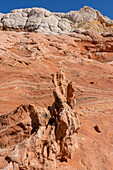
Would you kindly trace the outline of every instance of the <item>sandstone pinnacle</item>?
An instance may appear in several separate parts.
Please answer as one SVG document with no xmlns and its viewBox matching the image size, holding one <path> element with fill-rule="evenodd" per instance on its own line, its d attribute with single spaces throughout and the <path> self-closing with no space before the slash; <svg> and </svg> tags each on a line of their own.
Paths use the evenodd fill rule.
<svg viewBox="0 0 113 170">
<path fill-rule="evenodd" d="M 77 143 L 76 133 L 80 126 L 79 120 L 76 111 L 70 107 L 66 101 L 65 93 L 68 89 L 65 83 L 66 78 L 64 72 L 61 71 L 54 74 L 54 83 L 56 94 L 55 100 L 53 104 L 49 109 L 35 106 L 31 104 L 25 105 L 21 105 L 11 112 L 0 117 L 0 148 L 1 146 L 0 154 L 3 159 L 7 161 L 8 164 L 0 164 L 0 168 L 7 169 L 11 168 L 12 170 L 19 169 L 44 169 L 42 170 L 51 169 L 56 169 L 57 163 L 56 161 L 60 161 L 64 162 L 73 157 L 73 150 L 75 150 L 75 143 Z M 4 153 L 4 149 L 7 149 L 7 152 Z M 73 92 L 71 89 L 71 96 Z M 61 104 L 58 106 L 59 102 Z M 67 92 L 70 93 L 70 91 Z"/>
</svg>

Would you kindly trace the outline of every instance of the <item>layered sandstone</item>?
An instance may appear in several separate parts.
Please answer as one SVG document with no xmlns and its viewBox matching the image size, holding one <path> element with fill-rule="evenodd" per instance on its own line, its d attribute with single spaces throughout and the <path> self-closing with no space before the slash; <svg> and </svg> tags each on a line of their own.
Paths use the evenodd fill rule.
<svg viewBox="0 0 113 170">
<path fill-rule="evenodd" d="M 98 89 L 103 88 L 99 80 L 101 80 L 104 85 L 104 90 L 107 88 L 106 81 L 111 89 L 112 75 L 112 68 L 113 52 L 112 53 L 113 45 L 113 39 L 112 34 L 100 35 L 90 31 L 87 31 L 83 34 L 77 33 L 73 33 L 66 35 L 55 35 L 32 33 L 27 33 L 5 32 L 0 32 L 0 39 L 1 37 L 0 46 L 0 82 L 0 108 L 1 114 L 8 112 L 13 110 L 21 104 L 25 104 L 32 103 L 41 106 L 47 106 L 53 104 L 53 99 L 52 95 L 53 87 L 51 80 L 51 74 L 57 71 L 61 68 L 66 71 L 68 78 L 73 82 L 75 87 L 75 82 L 79 85 L 76 86 L 84 86 L 84 83 L 93 82 L 92 76 L 89 72 L 91 73 L 94 67 L 95 71 L 95 75 L 93 72 L 94 79 L 97 79 L 93 86 L 94 86 Z M 111 72 L 105 77 L 108 79 L 104 79 L 105 75 L 104 76 L 105 69 L 111 70 Z M 82 72 L 85 68 L 86 79 L 83 75 L 81 78 Z M 99 69 L 102 73 L 101 77 L 98 75 Z M 78 84 L 78 79 L 81 82 Z M 79 91 L 77 89 L 77 94 Z M 83 78 L 83 81 L 80 80 Z"/>
<path fill-rule="evenodd" d="M 45 9 L 41 8 L 36 8 L 19 9 L 13 10 L 9 13 L 8 14 L 4 14 L 0 13 L 0 29 L 2 30 L 6 30 L 25 31 L 41 32 L 52 33 L 58 33 L 62 34 L 66 33 L 79 31 L 86 30 L 94 30 L 98 32 L 106 32 L 113 33 L 113 20 L 111 20 L 107 17 L 102 15 L 99 11 L 93 9 L 93 8 L 86 6 L 84 6 L 84 7 L 77 11 L 71 11 L 67 13 L 61 13 L 51 12 Z"/>
</svg>

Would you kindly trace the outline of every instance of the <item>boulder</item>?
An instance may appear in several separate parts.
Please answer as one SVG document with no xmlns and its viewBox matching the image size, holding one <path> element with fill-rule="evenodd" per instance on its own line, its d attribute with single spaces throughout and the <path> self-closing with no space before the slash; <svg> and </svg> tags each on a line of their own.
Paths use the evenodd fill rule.
<svg viewBox="0 0 113 170">
<path fill-rule="evenodd" d="M 24 29 L 27 19 L 27 17 L 23 17 L 22 14 L 23 13 L 17 12 L 13 13 L 10 13 L 3 16 L 2 21 L 3 26 L 5 30 L 9 30 L 18 29 L 16 30 L 20 29 L 20 30 Z"/>
</svg>

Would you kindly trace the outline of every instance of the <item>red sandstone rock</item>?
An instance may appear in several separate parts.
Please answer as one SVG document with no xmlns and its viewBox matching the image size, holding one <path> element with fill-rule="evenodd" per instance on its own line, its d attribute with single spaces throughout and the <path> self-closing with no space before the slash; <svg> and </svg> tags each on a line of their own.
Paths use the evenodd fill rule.
<svg viewBox="0 0 113 170">
<path fill-rule="evenodd" d="M 75 94 L 74 93 L 75 91 L 72 85 L 72 82 L 70 82 L 67 87 L 67 101 L 68 105 L 72 108 L 74 108 L 76 103 Z"/>
<path fill-rule="evenodd" d="M 54 169 L 54 163 L 51 164 L 52 159 L 56 164 L 56 169 L 62 170 L 67 169 L 81 170 L 88 169 L 94 170 L 103 169 L 111 170 L 113 166 L 113 153 L 111 148 L 113 147 L 112 136 L 113 132 L 112 128 L 113 124 L 113 115 L 112 117 L 113 109 L 113 53 L 112 49 L 113 39 L 111 35 L 102 37 L 101 41 L 97 41 L 97 33 L 93 42 L 90 35 L 78 34 L 73 33 L 68 35 L 53 35 L 45 34 L 27 33 L 5 32 L 0 31 L 0 36 L 0 114 L 2 115 L 11 112 L 8 117 L 13 114 L 12 110 L 21 105 L 20 110 L 23 110 L 23 115 L 26 115 L 26 119 L 17 119 L 26 125 L 26 131 L 17 125 L 11 127 L 12 132 L 20 131 L 11 139 L 10 132 L 9 130 L 6 136 L 1 133 L 0 134 L 3 140 L 0 139 L 3 149 L 0 149 L 0 165 L 2 170 L 5 166 L 5 169 L 18 168 L 18 164 L 21 168 L 28 166 L 40 166 L 40 162 L 44 162 L 43 167 L 47 166 L 46 160 L 48 160 L 48 165 L 50 169 Z M 73 137 L 73 141 L 75 141 L 76 149 L 72 149 L 72 157 L 65 162 L 61 162 L 55 159 L 54 158 L 56 145 L 54 142 L 50 145 L 44 147 L 43 152 L 41 149 L 44 143 L 40 140 L 38 144 L 36 139 L 32 136 L 37 132 L 34 132 L 31 136 L 32 126 L 27 125 L 26 123 L 31 121 L 29 109 L 25 113 L 22 106 L 28 106 L 28 102 L 32 106 L 38 108 L 38 116 L 39 118 L 42 125 L 38 135 L 45 140 L 51 139 L 54 141 L 54 134 L 53 136 L 54 127 L 49 124 L 47 129 L 45 131 L 45 126 L 49 120 L 43 117 L 39 117 L 44 113 L 42 107 L 46 107 L 51 106 L 54 101 L 53 96 L 53 85 L 51 81 L 51 75 L 60 70 L 60 69 L 64 69 L 67 79 L 72 83 L 74 91 L 73 97 L 71 98 L 72 102 L 75 97 L 76 101 L 75 109 L 79 117 L 81 126 L 80 130 L 78 131 L 78 135 L 75 134 L 76 142 Z M 65 127 L 65 131 L 67 127 L 67 117 L 63 117 L 64 111 L 57 111 L 53 104 L 53 113 L 52 118 L 59 114 L 61 123 L 57 122 L 58 124 L 57 132 L 59 132 L 59 128 Z M 66 150 L 64 145 L 62 143 L 63 149 L 58 158 L 65 158 L 64 153 Z M 97 125 L 101 131 L 101 133 L 99 133 L 93 128 Z M 76 116 L 76 133 L 79 125 Z M 68 110 L 69 106 L 66 103 L 62 106 Z M 62 134 L 57 134 L 58 139 L 63 136 Z M 70 155 L 69 152 L 65 152 L 69 159 Z M 5 121 L 10 124 L 14 121 L 10 118 L 10 122 Z M 64 137 L 66 145 L 69 141 Z M 48 159 L 46 159 L 48 150 L 49 150 L 49 154 Z M 51 138 L 47 134 L 51 131 Z M 40 143 L 38 150 L 36 148 L 39 143 Z M 57 149 L 60 150 L 58 146 L 57 144 Z M 33 148 L 29 149 L 31 145 Z M 18 118 L 20 111 L 17 115 Z M 67 135 L 69 132 L 67 129 Z M 38 163 L 37 160 L 41 160 Z M 33 106 L 35 103 L 36 107 Z M 20 140 L 21 142 L 17 144 Z M 68 149 L 70 150 L 70 145 Z M 12 165 L 12 160 L 14 161 Z"/>
</svg>

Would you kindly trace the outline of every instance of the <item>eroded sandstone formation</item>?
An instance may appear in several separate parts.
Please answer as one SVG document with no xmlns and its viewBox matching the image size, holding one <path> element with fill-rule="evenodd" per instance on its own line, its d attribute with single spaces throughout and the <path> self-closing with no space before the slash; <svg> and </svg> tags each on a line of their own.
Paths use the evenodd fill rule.
<svg viewBox="0 0 113 170">
<path fill-rule="evenodd" d="M 0 121 L 4 119 L 3 129 L 0 134 L 3 140 L 0 139 L 2 147 L 0 150 L 0 166 L 10 169 L 13 167 L 18 170 L 18 163 L 22 170 L 22 167 L 24 165 L 28 166 L 28 161 L 33 167 L 35 164 L 40 166 L 40 162 L 36 161 L 40 159 L 43 163 L 45 159 L 48 162 L 41 165 L 53 166 L 50 169 L 54 168 L 55 164 L 57 170 L 85 170 L 89 169 L 94 170 L 111 170 L 113 166 L 113 152 L 111 148 L 113 148 L 113 68 L 113 33 L 103 32 L 105 33 L 99 33 L 89 30 L 84 31 L 79 29 L 72 33 L 56 35 L 52 34 L 8 31 L 0 31 L 0 115 L 2 115 Z M 42 132 L 48 129 L 47 135 L 50 131 L 49 129 L 56 127 L 53 122 L 57 122 L 58 126 L 57 131 L 63 126 L 67 128 L 66 124 L 62 122 L 67 120 L 66 117 L 61 117 L 64 115 L 60 109 L 58 104 L 66 108 L 70 108 L 71 112 L 76 109 L 78 116 L 79 114 L 81 125 L 79 131 L 79 135 L 73 134 L 76 138 L 77 143 L 74 145 L 79 148 L 77 149 L 69 147 L 69 152 L 64 157 L 64 150 L 59 154 L 56 162 L 48 159 L 40 155 L 46 155 L 46 148 L 51 145 L 44 145 L 43 154 L 40 150 L 38 158 L 37 160 L 38 153 L 35 149 L 38 144 L 34 144 L 36 140 L 35 135 L 42 126 L 43 128 L 39 131 Z M 57 72 L 53 77 L 54 87 L 50 76 L 61 69 L 63 69 L 69 82 L 62 78 L 64 73 L 62 71 L 57 77 Z M 58 133 L 57 137 L 57 146 L 59 146 L 58 141 L 61 141 L 62 136 Z M 65 136 L 65 130 L 63 136 L 63 140 L 66 144 L 68 142 Z M 57 154 L 50 151 L 53 159 Z M 38 127 L 33 118 L 33 116 L 39 122 Z M 61 124 L 56 119 L 59 113 Z M 71 149 L 73 150 L 71 160 L 69 153 Z M 40 147 L 41 149 L 44 143 L 40 140 Z M 54 97 L 58 100 L 54 103 Z M 46 136 L 41 134 L 45 140 Z M 69 134 L 69 128 L 66 133 Z M 23 120 L 21 120 L 21 113 L 22 115 Z M 14 112 L 11 111 L 17 108 Z M 29 152 L 29 155 L 24 154 Z M 54 86 L 57 87 L 55 91 Z M 52 143 L 52 150 L 54 145 Z M 29 105 L 26 103 L 32 103 Z M 76 117 L 77 123 L 78 117 Z M 5 134 L 7 130 L 7 136 Z M 22 162 L 23 165 L 19 164 Z"/>
<path fill-rule="evenodd" d="M 19 170 L 30 169 L 28 170 L 35 169 L 42 169 L 46 170 L 48 169 L 55 170 L 57 167 L 57 161 L 66 162 L 72 157 L 73 153 L 77 147 L 77 132 L 80 127 L 79 119 L 74 107 L 72 109 L 71 105 L 72 101 L 76 101 L 73 97 L 74 90 L 72 84 L 67 84 L 64 72 L 62 70 L 54 74 L 53 79 L 54 85 L 55 87 L 54 92 L 54 96 L 55 100 L 52 106 L 48 108 L 37 107 L 31 104 L 27 105 L 23 105 L 19 106 L 16 110 L 7 114 L 0 116 L 0 168 L 6 170 Z"/>
<path fill-rule="evenodd" d="M 41 8 L 35 8 L 19 9 L 13 10 L 9 13 L 8 14 L 4 14 L 0 13 L 0 29 L 2 30 L 6 30 L 25 31 L 46 32 L 47 33 L 64 33 L 75 32 L 79 32 L 83 30 L 87 30 L 91 29 L 96 31 L 99 32 L 107 32 L 112 33 L 113 31 L 113 20 L 111 20 L 107 17 L 102 15 L 99 11 L 93 9 L 93 8 L 86 6 L 84 6 L 84 7 L 77 11 L 71 11 L 67 13 L 61 13 L 51 12 L 45 9 Z"/>
</svg>

